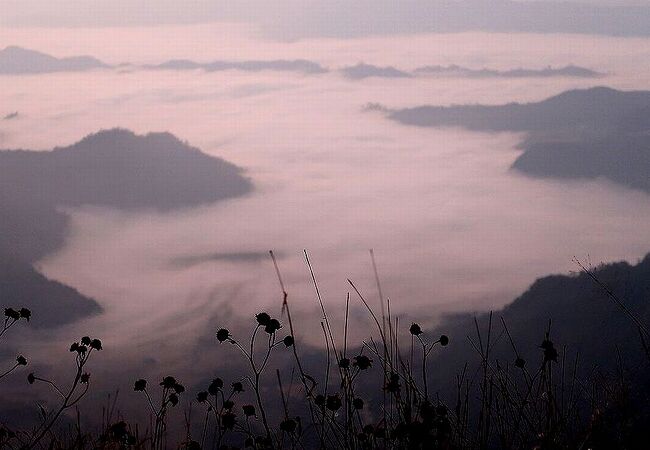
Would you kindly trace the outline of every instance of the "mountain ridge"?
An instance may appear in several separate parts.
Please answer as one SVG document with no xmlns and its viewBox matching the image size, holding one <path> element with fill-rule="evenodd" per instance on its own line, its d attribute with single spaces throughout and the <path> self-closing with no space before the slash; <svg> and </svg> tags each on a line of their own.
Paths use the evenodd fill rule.
<svg viewBox="0 0 650 450">
<path fill-rule="evenodd" d="M 62 72 L 83 71 L 102 68 L 108 68 L 108 65 L 96 58 L 86 55 L 58 58 L 42 52 L 13 45 L 0 50 L 0 74 L 16 75 L 21 74 L 30 74 Z"/>
<path fill-rule="evenodd" d="M 523 152 L 514 162 L 510 168 L 534 177 L 565 179 L 587 179 L 604 178 L 624 186 L 650 193 L 650 132 L 650 91 L 621 91 L 602 86 L 566 91 L 538 102 L 485 105 L 420 106 L 401 109 L 371 108 L 384 112 L 388 118 L 402 124 L 423 127 L 434 127 L 455 126 L 482 132 L 523 132 L 527 135 L 519 145 Z"/>
<path fill-rule="evenodd" d="M 0 152 L 0 261 L 11 261 L 16 267 L 15 271 L 6 270 L 0 273 L 0 284 L 8 288 L 3 293 L 3 302 L 10 299 L 20 300 L 20 291 L 29 291 L 31 284 L 41 287 L 41 304 L 29 303 L 35 310 L 42 309 L 48 312 L 48 326 L 70 322 L 71 317 L 75 319 L 98 313 L 102 309 L 97 303 L 68 287 L 42 277 L 32 266 L 36 261 L 59 248 L 65 240 L 69 219 L 58 207 L 75 207 L 85 205 L 105 206 L 121 209 L 155 209 L 163 212 L 208 204 L 248 194 L 253 188 L 252 182 L 243 175 L 242 169 L 222 159 L 208 155 L 168 133 L 153 133 L 138 135 L 126 129 L 108 129 L 91 134 L 70 146 L 56 147 L 50 151 L 10 150 Z M 48 288 L 57 293 L 67 289 L 68 301 L 63 309 L 56 309 L 52 304 L 60 301 L 48 295 Z M 78 314 L 70 314 L 71 305 Z"/>
</svg>

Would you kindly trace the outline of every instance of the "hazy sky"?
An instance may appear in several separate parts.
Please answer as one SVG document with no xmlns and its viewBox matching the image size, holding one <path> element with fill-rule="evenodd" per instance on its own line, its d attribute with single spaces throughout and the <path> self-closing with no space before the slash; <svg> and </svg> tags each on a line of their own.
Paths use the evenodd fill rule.
<svg viewBox="0 0 650 450">
<path fill-rule="evenodd" d="M 341 0 L 243 0 L 235 2 L 161 0 L 154 2 L 119 0 L 107 2 L 92 2 L 81 0 L 63 0 L 55 2 L 44 0 L 4 0 L 0 26 L 94 26 L 143 25 L 218 22 L 246 22 L 259 27 L 265 32 L 281 38 L 298 38 L 308 36 L 358 36 L 372 34 L 477 30 L 494 31 L 568 32 L 622 35 L 650 35 L 650 6 L 644 0 L 584 0 L 580 2 L 537 0 L 518 1 L 506 0 L 359 0 L 352 2 Z"/>
</svg>

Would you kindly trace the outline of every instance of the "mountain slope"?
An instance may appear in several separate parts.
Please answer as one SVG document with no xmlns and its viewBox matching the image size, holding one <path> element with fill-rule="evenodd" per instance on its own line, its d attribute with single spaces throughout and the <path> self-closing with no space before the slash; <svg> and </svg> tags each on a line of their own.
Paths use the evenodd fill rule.
<svg viewBox="0 0 650 450">
<path fill-rule="evenodd" d="M 125 208 L 153 208 L 164 210 L 200 205 L 243 194 L 251 189 L 251 183 L 242 176 L 239 168 L 221 159 L 209 156 L 190 146 L 168 133 L 155 133 L 139 136 L 127 130 L 113 129 L 90 135 L 73 145 L 54 149 L 50 152 L 8 151 L 0 153 L 0 190 L 12 193 L 13 198 L 21 197 L 26 201 L 38 201 L 55 206 L 77 206 L 87 204 Z"/>
<path fill-rule="evenodd" d="M 33 328 L 49 328 L 70 323 L 87 316 L 100 313 L 102 309 L 95 300 L 82 295 L 77 290 L 58 282 L 47 278 L 35 270 L 30 264 L 6 256 L 0 259 L 0 299 L 2 307 L 25 307 L 33 311 L 33 315 L 30 321 Z"/>
<path fill-rule="evenodd" d="M 0 262 L 7 269 L 0 273 L 0 283 L 8 287 L 6 292 L 0 293 L 1 306 L 11 300 L 23 307 L 28 305 L 19 298 L 18 292 L 29 292 L 31 296 L 24 299 L 37 311 L 45 311 L 48 318 L 44 325 L 61 324 L 101 310 L 95 302 L 80 295 L 70 288 L 46 279 L 32 270 L 29 264 L 56 250 L 64 241 L 69 218 L 58 208 L 62 206 L 96 205 L 124 209 L 140 209 L 145 208 L 166 211 L 211 203 L 246 194 L 252 190 L 252 185 L 238 167 L 221 159 L 204 154 L 168 133 L 153 133 L 141 136 L 119 128 L 90 135 L 71 146 L 56 148 L 49 152 L 40 152 L 20 150 L 0 151 Z"/>
<path fill-rule="evenodd" d="M 589 89 L 568 91 L 540 102 L 524 104 L 515 103 L 493 106 L 478 105 L 442 106 L 426 106 L 388 111 L 388 118 L 404 124 L 425 127 L 457 126 L 477 131 L 510 131 L 527 133 L 527 138 L 520 144 L 524 152 L 514 163 L 512 168 L 531 176 L 559 178 L 595 178 L 602 177 L 626 186 L 650 192 L 650 126 L 650 91 L 618 91 L 603 86 Z"/>
<path fill-rule="evenodd" d="M 603 373 L 616 374 L 621 363 L 628 376 L 642 384 L 650 373 L 637 326 L 615 301 L 585 273 L 577 275 L 553 275 L 538 279 L 520 296 L 504 308 L 493 313 L 492 326 L 493 347 L 491 351 L 492 358 L 499 361 L 501 365 L 513 365 L 517 356 L 504 332 L 501 317 L 505 321 L 518 353 L 527 363 L 531 370 L 535 370 L 542 353 L 540 346 L 546 332 L 550 328 L 550 338 L 560 350 L 566 346 L 568 362 L 579 355 L 578 376 L 585 378 L 596 368 Z M 477 341 L 474 316 L 485 341 L 489 324 L 489 314 L 482 313 L 477 315 L 457 315 L 443 320 L 439 328 L 453 340 L 453 350 L 440 355 L 434 377 L 448 397 L 455 394 L 454 376 L 461 371 L 465 363 L 470 361 L 471 367 L 478 366 L 479 356 L 467 338 Z M 626 309 L 650 329 L 650 254 L 636 265 L 620 262 L 603 265 L 591 271 L 595 277 L 621 300 Z"/>
<path fill-rule="evenodd" d="M 44 53 L 15 46 L 9 46 L 0 51 L 0 74 L 33 74 L 59 72 L 82 71 L 108 67 L 105 63 L 91 56 L 77 56 L 61 58 L 57 58 Z"/>
</svg>

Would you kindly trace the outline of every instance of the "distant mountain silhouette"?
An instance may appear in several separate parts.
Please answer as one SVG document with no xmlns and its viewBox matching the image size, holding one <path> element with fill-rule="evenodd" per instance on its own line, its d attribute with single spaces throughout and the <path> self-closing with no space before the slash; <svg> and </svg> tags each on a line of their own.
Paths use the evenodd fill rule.
<svg viewBox="0 0 650 450">
<path fill-rule="evenodd" d="M 66 206 L 97 205 L 123 209 L 149 208 L 164 211 L 206 204 L 245 194 L 253 189 L 251 182 L 242 175 L 241 169 L 221 159 L 204 154 L 168 133 L 152 133 L 141 136 L 124 129 L 112 129 L 93 134 L 70 146 L 56 148 L 49 152 L 17 150 L 0 152 L 0 261 L 18 262 L 16 271 L 0 272 L 0 283 L 16 289 L 20 287 L 13 278 L 21 270 L 23 280 L 30 280 L 34 274 L 19 268 L 30 268 L 28 264 L 57 249 L 65 239 L 68 217 L 57 207 Z M 40 308 L 59 312 L 58 316 L 53 312 L 48 323 L 65 323 L 70 316 L 64 308 L 58 309 L 48 303 L 55 300 L 43 289 Z M 79 296 L 75 299 L 81 305 L 88 304 L 89 299 Z M 81 313 L 98 309 L 95 303 L 94 308 L 77 310 Z M 44 280 L 37 285 L 46 288 L 48 280 Z M 70 302 L 75 298 L 74 292 L 69 292 Z"/>
<path fill-rule="evenodd" d="M 585 273 L 570 276 L 554 275 L 538 279 L 519 297 L 502 309 L 493 313 L 493 342 L 492 355 L 502 366 L 513 365 L 517 356 L 503 330 L 501 319 L 503 317 L 519 354 L 525 361 L 529 371 L 534 372 L 542 358 L 540 346 L 550 322 L 550 338 L 559 349 L 567 347 L 567 364 L 572 367 L 575 356 L 579 354 L 578 376 L 585 377 L 596 368 L 603 373 L 616 374 L 620 361 L 627 375 L 638 382 L 637 387 L 643 390 L 644 397 L 638 399 L 645 402 L 650 390 L 647 381 L 650 374 L 638 328 L 621 308 Z M 592 270 L 593 274 L 618 297 L 637 319 L 650 329 L 650 253 L 636 265 L 620 262 L 603 265 Z M 479 356 L 468 340 L 468 336 L 477 342 L 474 315 L 464 314 L 443 319 L 438 329 L 451 337 L 454 347 L 454 352 L 444 352 L 436 362 L 435 379 L 447 396 L 454 397 L 456 391 L 455 374 L 461 372 L 466 361 L 473 361 L 478 368 Z M 479 328 L 486 339 L 490 315 L 483 313 L 476 315 Z"/>
<path fill-rule="evenodd" d="M 387 111 L 388 117 L 403 124 L 428 127 L 457 126 L 479 131 L 505 131 L 528 132 L 528 137 L 521 145 L 525 152 L 515 161 L 512 167 L 532 176 L 564 178 L 593 178 L 602 177 L 630 187 L 650 192 L 650 125 L 650 91 L 619 91 L 604 87 L 597 87 L 589 89 L 568 91 L 540 102 L 524 104 L 514 103 L 496 106 L 470 105 L 444 107 L 429 106 Z"/>
<path fill-rule="evenodd" d="M 596 141 L 547 143 L 531 143 L 526 146 L 526 151 L 515 160 L 512 167 L 524 173 L 540 177 L 550 177 L 571 179 L 578 178 L 591 178 L 604 177 L 624 185 L 650 192 L 650 136 L 618 136 Z"/>
<path fill-rule="evenodd" d="M 340 71 L 345 77 L 356 80 L 373 77 L 384 78 L 409 78 L 417 76 L 449 77 L 462 78 L 506 78 L 563 77 L 596 78 L 604 76 L 604 74 L 582 67 L 571 65 L 558 68 L 531 69 L 521 68 L 507 70 L 481 69 L 472 69 L 456 65 L 442 66 L 425 66 L 419 67 L 410 72 L 399 69 L 392 66 L 378 66 L 362 63 L 352 66 L 343 67 Z"/>
<path fill-rule="evenodd" d="M 414 69 L 414 74 L 444 77 L 488 78 L 515 78 L 558 77 L 595 78 L 605 76 L 602 73 L 583 67 L 572 65 L 556 68 L 549 67 L 542 69 L 534 69 L 520 68 L 507 70 L 481 69 L 472 69 L 456 65 L 443 66 L 437 65 L 435 66 L 425 66 Z"/>
<path fill-rule="evenodd" d="M 341 73 L 346 77 L 352 79 L 363 79 L 371 77 L 392 78 L 409 78 L 412 76 L 410 73 L 403 71 L 391 66 L 386 66 L 382 67 L 378 66 L 361 63 L 359 64 L 342 68 Z"/>
<path fill-rule="evenodd" d="M 473 105 L 462 105 L 446 107 L 438 106 L 425 106 L 391 111 L 390 118 L 404 124 L 435 127 L 446 126 L 457 126 L 479 131 L 520 131 L 552 133 L 562 130 L 574 130 L 582 134 L 596 135 L 623 130 L 644 130 L 650 126 L 650 116 L 641 114 L 650 106 L 650 91 L 619 91 L 604 87 L 597 87 L 589 89 L 568 91 L 540 102 L 524 104 L 514 103 L 495 106 Z"/>
<path fill-rule="evenodd" d="M 201 69 L 209 72 L 231 70 L 237 70 L 253 72 L 266 71 L 283 71 L 298 72 L 308 74 L 317 74 L 329 71 L 316 62 L 301 59 L 293 60 L 259 60 L 237 61 L 217 61 L 205 63 L 201 63 L 189 60 L 180 59 L 178 60 L 172 60 L 156 65 L 144 66 L 149 69 L 168 70 L 192 70 Z"/>
<path fill-rule="evenodd" d="M 0 152 L 0 189 L 6 192 L 14 191 L 13 198 L 20 196 L 29 201 L 35 200 L 57 206 L 99 205 L 120 208 L 152 208 L 166 210 L 209 203 L 246 193 L 252 188 L 250 182 L 242 176 L 239 168 L 221 159 L 209 156 L 190 146 L 168 133 L 152 133 L 141 137 L 127 130 L 113 129 L 88 136 L 71 146 L 54 149 L 50 152 L 34 152 L 17 150 Z"/>
<path fill-rule="evenodd" d="M 4 256 L 0 260 L 0 285 L 2 294 L 0 298 L 3 307 L 26 307 L 34 312 L 30 321 L 33 327 L 40 328 L 48 328 L 63 325 L 93 314 L 101 313 L 102 309 L 93 299 L 84 296 L 74 289 L 56 281 L 48 279 L 34 269 L 30 264 Z"/>
<path fill-rule="evenodd" d="M 37 51 L 14 46 L 8 46 L 0 51 L 0 75 L 29 74 L 35 74 L 59 72 L 85 71 L 95 69 L 112 67 L 91 56 L 78 56 L 59 58 Z M 271 71 L 297 72 L 307 74 L 327 73 L 328 69 L 315 62 L 302 59 L 288 60 L 255 60 L 233 61 L 216 61 L 203 63 L 182 59 L 165 61 L 161 64 L 141 66 L 147 69 L 164 70 L 190 70 L 201 69 L 209 72 L 231 70 L 236 70 L 252 72 Z M 134 68 L 139 67 L 125 62 L 116 67 Z"/>
<path fill-rule="evenodd" d="M 0 74 L 32 74 L 58 72 L 85 71 L 88 70 L 108 67 L 106 64 L 99 60 L 90 56 L 78 56 L 61 58 L 57 58 L 44 53 L 15 46 L 9 46 L 0 51 Z"/>
</svg>

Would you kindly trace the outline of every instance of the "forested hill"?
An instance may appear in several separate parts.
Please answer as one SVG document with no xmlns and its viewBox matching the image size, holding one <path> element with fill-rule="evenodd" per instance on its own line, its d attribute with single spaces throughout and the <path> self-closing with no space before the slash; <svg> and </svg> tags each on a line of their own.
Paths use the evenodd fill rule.
<svg viewBox="0 0 650 450">
<path fill-rule="evenodd" d="M 4 287 L 2 305 L 10 300 L 20 303 L 20 292 L 34 293 L 25 302 L 34 308 L 48 314 L 47 324 L 64 323 L 88 313 L 99 311 L 99 306 L 93 301 L 66 287 L 43 278 L 31 268 L 30 264 L 60 247 L 64 241 L 68 219 L 61 207 L 96 205 L 128 210 L 151 209 L 166 211 L 211 203 L 246 194 L 252 190 L 252 184 L 239 167 L 221 159 L 205 154 L 168 133 L 154 133 L 138 135 L 124 129 L 112 129 L 93 134 L 70 146 L 56 148 L 51 151 L 34 151 L 16 150 L 0 151 L 0 263 L 12 265 L 12 269 L 0 271 L 0 282 Z M 65 303 L 58 294 L 63 288 L 68 289 Z"/>
</svg>

